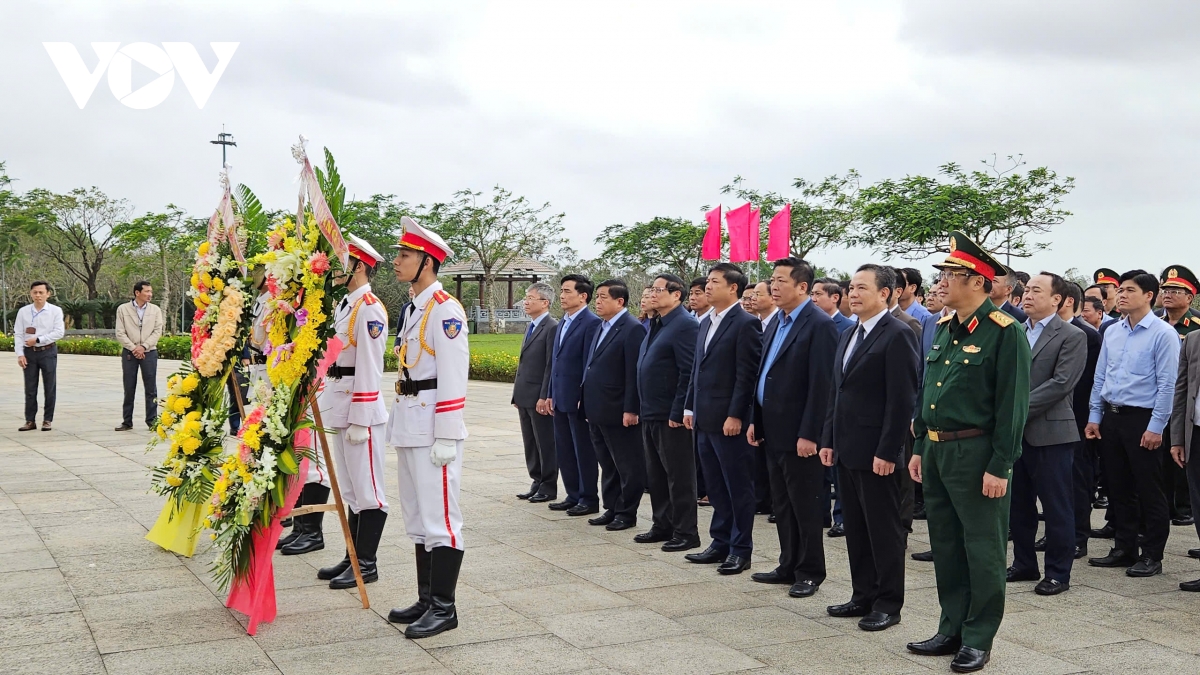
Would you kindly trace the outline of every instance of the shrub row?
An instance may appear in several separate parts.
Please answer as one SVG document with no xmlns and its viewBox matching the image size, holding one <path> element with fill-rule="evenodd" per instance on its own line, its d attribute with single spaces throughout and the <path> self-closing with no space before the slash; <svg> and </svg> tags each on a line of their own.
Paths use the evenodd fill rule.
<svg viewBox="0 0 1200 675">
<path fill-rule="evenodd" d="M 482 353 L 471 353 L 469 375 L 470 379 L 504 382 L 514 382 L 518 358 L 508 353 L 488 350 Z M 121 351 L 120 343 L 115 340 L 91 338 L 72 338 L 61 339 L 57 344 L 60 353 L 67 354 L 119 356 Z M 190 358 L 190 336 L 168 336 L 160 339 L 158 346 L 159 358 L 181 360 Z M 395 372 L 398 368 L 398 358 L 389 350 L 385 355 L 385 372 Z M 14 351 L 14 338 L 7 336 L 0 336 L 0 351 Z"/>
</svg>

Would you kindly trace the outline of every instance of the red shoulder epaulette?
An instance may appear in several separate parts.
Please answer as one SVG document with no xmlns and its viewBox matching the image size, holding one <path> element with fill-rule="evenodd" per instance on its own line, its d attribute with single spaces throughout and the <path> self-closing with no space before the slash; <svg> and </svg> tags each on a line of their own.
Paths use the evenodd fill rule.
<svg viewBox="0 0 1200 675">
<path fill-rule="evenodd" d="M 363 298 L 364 303 L 370 305 L 375 304 L 379 302 L 378 298 L 371 293 L 367 292 L 369 293 L 364 293 Z"/>
<path fill-rule="evenodd" d="M 452 296 L 444 290 L 438 290 L 433 294 L 433 298 L 438 304 L 442 304 L 448 300 L 452 299 Z"/>
</svg>

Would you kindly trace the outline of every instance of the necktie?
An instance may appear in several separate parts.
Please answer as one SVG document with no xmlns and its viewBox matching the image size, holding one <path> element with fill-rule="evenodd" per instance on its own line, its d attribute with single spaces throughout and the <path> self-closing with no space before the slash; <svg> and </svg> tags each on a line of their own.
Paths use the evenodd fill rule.
<svg viewBox="0 0 1200 675">
<path fill-rule="evenodd" d="M 528 325 L 523 342 L 523 346 L 528 343 L 528 341 L 533 331 L 535 324 L 531 321 Z"/>
<path fill-rule="evenodd" d="M 649 343 L 652 343 L 657 334 L 662 328 L 662 321 L 661 317 L 655 317 L 650 321 Z"/>
<path fill-rule="evenodd" d="M 846 356 L 846 361 L 844 365 L 844 371 L 846 366 L 853 355 L 859 348 L 865 339 L 866 333 L 865 326 L 860 326 L 858 330 L 856 338 Z"/>
</svg>

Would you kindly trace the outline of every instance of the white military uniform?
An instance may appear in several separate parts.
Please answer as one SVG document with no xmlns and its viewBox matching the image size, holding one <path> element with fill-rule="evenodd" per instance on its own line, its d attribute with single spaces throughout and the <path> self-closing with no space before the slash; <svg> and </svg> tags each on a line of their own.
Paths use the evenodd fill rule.
<svg viewBox="0 0 1200 675">
<path fill-rule="evenodd" d="M 387 338 L 387 315 L 383 304 L 372 294 L 370 285 L 366 284 L 348 294 L 336 307 L 335 316 L 337 336 L 345 346 L 335 361 L 338 368 L 354 368 L 354 374 L 337 378 L 326 375 L 318 401 L 324 427 L 336 430 L 331 436 L 333 455 L 338 471 L 339 487 L 343 500 L 354 513 L 369 509 L 388 510 L 383 484 L 385 431 L 388 418 L 386 406 L 380 392 Z M 346 431 L 351 424 L 369 429 L 367 441 L 358 445 L 349 443 Z"/>
<path fill-rule="evenodd" d="M 258 295 L 252 308 L 252 322 L 250 340 L 251 351 L 257 351 L 260 356 L 265 349 L 268 335 L 268 329 L 265 322 L 268 317 L 267 304 L 271 295 L 265 291 Z M 264 382 L 269 390 L 271 386 L 265 363 L 261 364 L 252 363 L 248 368 L 250 378 L 251 388 L 256 388 L 259 382 Z"/>
<path fill-rule="evenodd" d="M 388 442 L 396 448 L 402 516 L 410 539 L 429 550 L 442 545 L 463 550 L 462 519 L 458 501 L 462 467 L 463 441 L 468 437 L 463 418 L 469 364 L 469 354 L 465 313 L 458 301 L 435 282 L 413 299 L 411 308 L 402 313 L 398 342 L 403 346 L 402 366 L 407 366 L 408 375 L 414 382 L 436 378 L 437 388 L 422 390 L 411 396 L 395 395 L 387 432 Z M 458 446 L 455 459 L 443 467 L 431 461 L 431 449 L 436 439 L 452 441 Z"/>
</svg>

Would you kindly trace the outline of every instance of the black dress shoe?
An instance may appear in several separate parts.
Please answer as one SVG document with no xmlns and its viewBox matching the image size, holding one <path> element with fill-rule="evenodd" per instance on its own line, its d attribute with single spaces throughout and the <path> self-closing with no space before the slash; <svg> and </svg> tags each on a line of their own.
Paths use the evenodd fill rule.
<svg viewBox="0 0 1200 675">
<path fill-rule="evenodd" d="M 852 601 L 843 604 L 828 606 L 826 611 L 830 616 L 838 618 L 859 617 L 864 617 L 872 612 L 869 606 L 857 603 Z"/>
<path fill-rule="evenodd" d="M 1035 586 L 1034 591 L 1037 595 L 1050 596 L 1059 594 L 1069 590 L 1069 584 L 1053 579 L 1044 579 Z"/>
<path fill-rule="evenodd" d="M 576 517 L 599 513 L 599 505 L 589 506 L 585 506 L 581 504 L 578 504 L 566 510 L 566 514 L 569 516 Z"/>
<path fill-rule="evenodd" d="M 588 524 L 596 526 L 603 526 L 612 523 L 615 519 L 615 513 L 611 510 L 607 510 L 601 515 L 595 518 L 588 519 Z"/>
<path fill-rule="evenodd" d="M 1156 561 L 1148 557 L 1144 557 L 1131 566 L 1125 571 L 1128 577 L 1142 578 L 1157 575 L 1162 573 L 1162 566 L 1161 561 Z"/>
<path fill-rule="evenodd" d="M 755 582 L 767 584 L 785 584 L 790 585 L 794 582 L 794 578 L 788 575 L 782 573 L 778 569 L 768 572 L 762 572 L 751 574 L 751 580 Z"/>
<path fill-rule="evenodd" d="M 1037 552 L 1044 552 L 1046 549 L 1046 537 L 1044 536 L 1035 541 L 1034 546 L 1034 550 Z"/>
<path fill-rule="evenodd" d="M 1187 555 L 1192 558 L 1200 559 L 1200 548 L 1194 548 L 1188 550 Z"/>
<path fill-rule="evenodd" d="M 527 500 L 537 494 L 536 489 L 531 489 L 530 491 L 522 493 L 516 495 L 517 498 L 523 500 Z"/>
<path fill-rule="evenodd" d="M 872 611 L 861 619 L 858 623 L 859 628 L 865 631 L 872 632 L 881 631 L 901 622 L 901 614 L 887 614 L 882 612 Z"/>
<path fill-rule="evenodd" d="M 837 538 L 846 536 L 844 525 L 841 523 L 836 523 L 827 531 L 826 536 L 830 538 Z"/>
<path fill-rule="evenodd" d="M 988 662 L 990 658 L 990 652 L 981 650 L 963 645 L 951 663 L 951 670 L 957 673 L 969 673 L 981 670 Z"/>
<path fill-rule="evenodd" d="M 910 558 L 915 561 L 926 562 L 933 562 L 933 554 L 932 550 L 928 550 L 930 551 L 919 552 L 911 554 Z"/>
<path fill-rule="evenodd" d="M 133 428 L 131 424 L 122 424 L 114 428 L 114 431 L 122 432 L 125 431 L 129 431 Z"/>
<path fill-rule="evenodd" d="M 906 648 L 911 652 L 919 655 L 930 656 L 941 656 L 957 654 L 961 647 L 961 638 L 957 636 L 953 637 L 942 635 L 940 633 L 925 641 L 907 643 Z"/>
<path fill-rule="evenodd" d="M 1194 517 L 1190 515 L 1185 516 L 1170 519 L 1173 526 L 1185 526 L 1194 525 L 1195 521 Z"/>
<path fill-rule="evenodd" d="M 915 507 L 913 516 L 914 520 L 927 520 L 927 515 L 925 506 L 922 504 Z"/>
<path fill-rule="evenodd" d="M 687 561 L 698 564 L 716 564 L 724 562 L 728 556 L 728 552 L 718 549 L 714 543 L 707 547 L 703 552 L 690 554 L 686 554 L 684 557 Z"/>
<path fill-rule="evenodd" d="M 1014 567 L 1009 567 L 1006 572 L 1006 581 L 1010 583 L 1014 582 L 1029 581 L 1037 581 L 1042 577 L 1037 570 L 1023 571 L 1018 570 Z"/>
<path fill-rule="evenodd" d="M 775 514 L 773 513 L 772 513 L 768 515 L 767 519 L 768 523 L 772 523 L 773 524 L 777 522 L 777 518 Z"/>
<path fill-rule="evenodd" d="M 619 519 L 615 519 L 604 527 L 609 531 L 619 531 L 631 528 L 636 525 L 636 521 L 628 521 Z"/>
<path fill-rule="evenodd" d="M 560 502 L 555 502 L 548 505 L 549 509 L 555 511 L 566 511 L 577 506 L 577 502 L 568 501 L 567 499 Z"/>
<path fill-rule="evenodd" d="M 671 535 L 651 529 L 650 531 L 643 533 L 634 536 L 633 541 L 636 543 L 653 543 L 670 541 L 672 539 Z"/>
<path fill-rule="evenodd" d="M 1101 496 L 1094 500 L 1092 505 L 1094 509 L 1107 509 L 1109 506 L 1109 499 L 1105 496 Z"/>
<path fill-rule="evenodd" d="M 288 556 L 295 555 L 300 555 L 324 549 L 324 544 L 323 533 L 319 528 L 312 530 L 306 530 L 292 541 L 285 545 L 280 550 L 282 555 Z"/>
<path fill-rule="evenodd" d="M 1096 538 L 1111 539 L 1115 537 L 1115 529 L 1111 524 L 1107 524 L 1100 529 L 1093 529 L 1089 532 L 1091 537 Z"/>
<path fill-rule="evenodd" d="M 1200 580 L 1196 580 L 1192 581 L 1181 582 L 1179 585 L 1180 590 L 1187 592 L 1200 592 Z"/>
<path fill-rule="evenodd" d="M 810 580 L 801 580 L 793 584 L 789 590 L 788 595 L 794 598 L 801 598 L 810 597 L 816 593 L 820 585 Z"/>
<path fill-rule="evenodd" d="M 1113 548 L 1109 554 L 1103 557 L 1094 558 L 1090 558 L 1088 562 L 1089 566 L 1114 568 L 1117 567 L 1128 567 L 1138 561 L 1134 555 L 1129 554 L 1122 550 Z"/>
<path fill-rule="evenodd" d="M 1074 553 L 1074 559 L 1077 560 L 1087 557 L 1088 553 L 1087 545 L 1076 545 Z"/>
<path fill-rule="evenodd" d="M 717 569 L 718 573 L 722 575 L 733 575 L 738 574 L 751 568 L 751 562 L 749 557 L 742 557 L 730 555 L 725 560 Z"/>
<path fill-rule="evenodd" d="M 669 540 L 662 545 L 661 550 L 665 552 L 680 552 L 700 547 L 700 541 L 697 537 L 693 539 L 676 537 Z"/>
<path fill-rule="evenodd" d="M 538 493 L 528 498 L 529 503 L 541 503 L 550 501 L 556 497 L 539 493 Z"/>
</svg>

